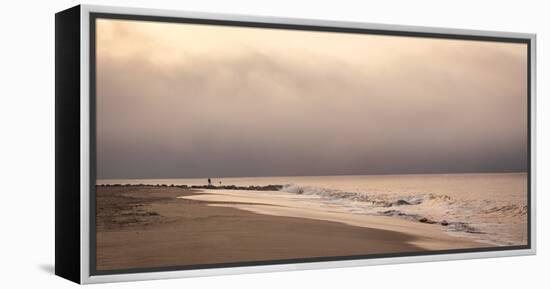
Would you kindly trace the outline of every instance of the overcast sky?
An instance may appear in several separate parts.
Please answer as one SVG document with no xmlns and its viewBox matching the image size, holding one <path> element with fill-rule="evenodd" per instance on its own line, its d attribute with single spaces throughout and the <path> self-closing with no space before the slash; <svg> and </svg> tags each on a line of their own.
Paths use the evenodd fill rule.
<svg viewBox="0 0 550 289">
<path fill-rule="evenodd" d="M 527 166 L 527 46 L 522 44 L 320 32 L 98 19 L 97 24 L 97 175 L 99 179 L 118 178 L 167 178 L 410 173 L 496 172 L 525 171 Z"/>
</svg>

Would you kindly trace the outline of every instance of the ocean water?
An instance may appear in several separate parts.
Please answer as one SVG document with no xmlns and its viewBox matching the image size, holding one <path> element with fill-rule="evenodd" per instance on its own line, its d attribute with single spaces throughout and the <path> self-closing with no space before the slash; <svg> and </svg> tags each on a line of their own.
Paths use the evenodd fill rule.
<svg viewBox="0 0 550 289">
<path fill-rule="evenodd" d="M 295 201 L 315 203 L 329 210 L 343 211 L 351 214 L 374 215 L 381 215 L 409 220 L 415 222 L 427 222 L 439 227 L 448 234 L 471 238 L 479 241 L 496 245 L 523 245 L 527 243 L 527 173 L 499 173 L 497 174 L 447 174 L 324 176 L 274 177 L 238 178 L 212 178 L 213 185 L 262 186 L 271 184 L 284 186 L 282 190 L 272 195 L 284 197 L 300 195 Z M 207 184 L 207 179 L 125 179 L 123 180 L 98 180 L 97 184 L 150 184 L 203 185 Z M 270 192 L 246 191 L 251 194 L 265 194 Z"/>
</svg>

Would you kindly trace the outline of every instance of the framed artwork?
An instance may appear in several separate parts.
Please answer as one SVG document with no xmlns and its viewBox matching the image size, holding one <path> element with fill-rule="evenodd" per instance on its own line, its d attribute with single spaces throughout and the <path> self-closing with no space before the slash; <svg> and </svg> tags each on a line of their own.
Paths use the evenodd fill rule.
<svg viewBox="0 0 550 289">
<path fill-rule="evenodd" d="M 82 5 L 56 13 L 56 274 L 79 283 L 88 283 L 351 266 L 535 254 L 534 124 L 535 35 L 531 34 L 228 15 Z"/>
</svg>

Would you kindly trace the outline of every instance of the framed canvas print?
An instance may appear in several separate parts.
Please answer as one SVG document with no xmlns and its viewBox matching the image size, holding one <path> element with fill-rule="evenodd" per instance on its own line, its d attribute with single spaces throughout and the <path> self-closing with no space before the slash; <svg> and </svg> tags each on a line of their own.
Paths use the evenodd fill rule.
<svg viewBox="0 0 550 289">
<path fill-rule="evenodd" d="M 312 20 L 192 13 L 174 11 L 81 5 L 56 13 L 56 274 L 79 283 L 88 283 L 351 266 L 535 254 L 534 122 L 535 102 L 535 34 L 479 31 Z"/>
</svg>

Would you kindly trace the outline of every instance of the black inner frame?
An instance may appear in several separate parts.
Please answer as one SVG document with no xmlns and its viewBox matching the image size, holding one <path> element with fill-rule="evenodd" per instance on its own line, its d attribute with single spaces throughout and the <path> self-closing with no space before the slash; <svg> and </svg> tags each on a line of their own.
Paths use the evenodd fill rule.
<svg viewBox="0 0 550 289">
<path fill-rule="evenodd" d="M 285 264 L 353 260 L 433 255 L 514 250 L 525 249 L 530 249 L 532 244 L 531 235 L 531 181 L 531 95 L 532 89 L 531 76 L 531 40 L 527 38 L 520 38 L 491 36 L 461 35 L 446 33 L 413 32 L 407 31 L 355 28 L 288 24 L 206 19 L 140 15 L 90 12 L 89 17 L 90 53 L 89 58 L 90 80 L 89 78 L 90 116 L 90 192 L 89 198 L 90 204 L 90 234 L 89 239 L 90 245 L 89 249 L 90 257 L 89 263 L 90 269 L 90 275 L 104 275 L 201 269 Z M 515 43 L 526 44 L 527 54 L 527 112 L 527 154 L 527 217 L 527 245 L 463 249 L 441 250 L 414 252 L 325 257 L 276 260 L 189 265 L 145 268 L 135 268 L 108 270 L 96 270 L 96 196 L 95 192 L 96 174 L 96 41 L 96 19 L 130 20 L 190 24 L 198 24 L 226 26 L 266 28 L 347 33 L 395 36 L 466 40 Z"/>
</svg>

